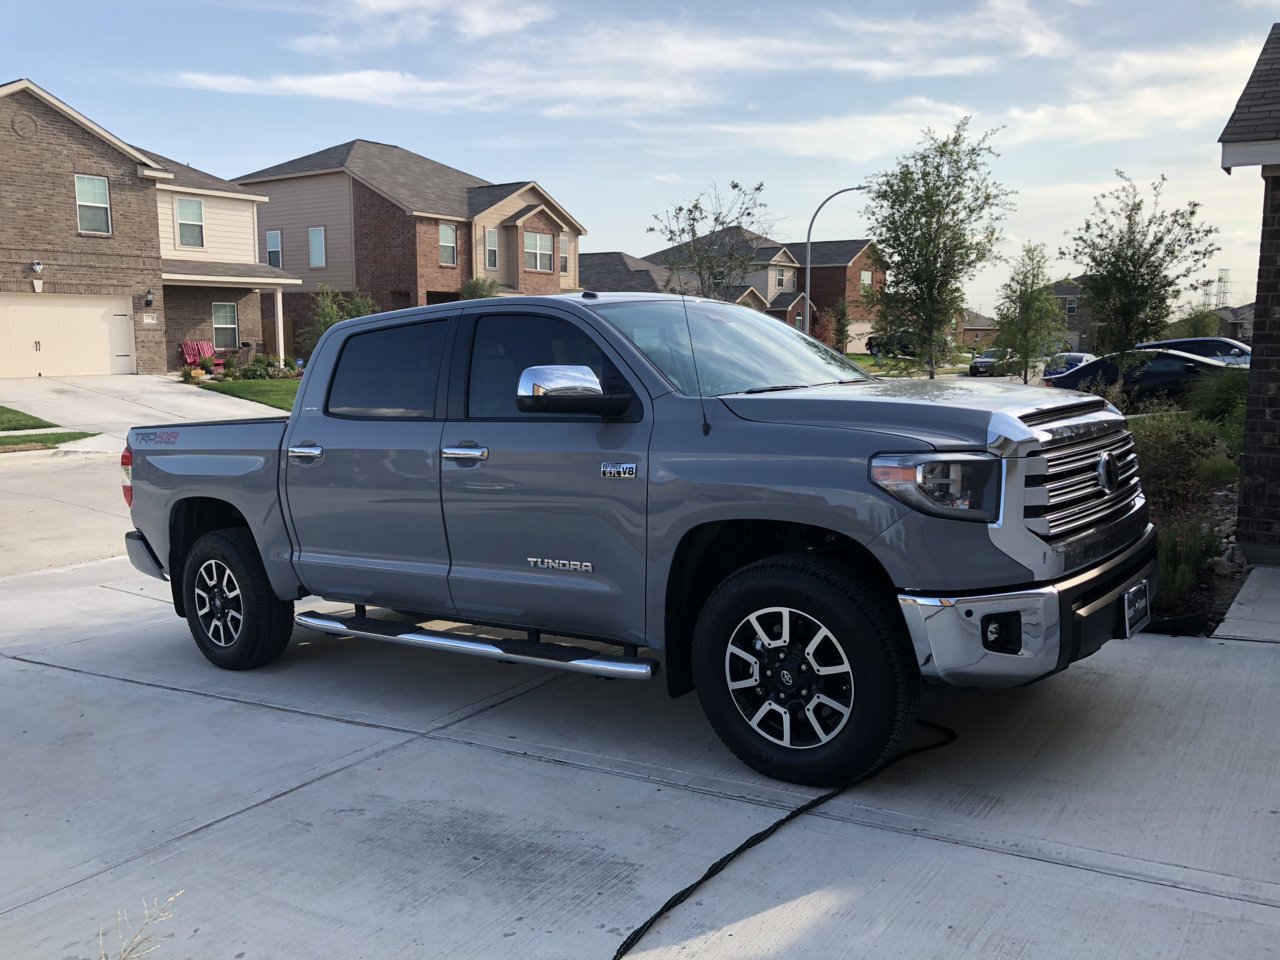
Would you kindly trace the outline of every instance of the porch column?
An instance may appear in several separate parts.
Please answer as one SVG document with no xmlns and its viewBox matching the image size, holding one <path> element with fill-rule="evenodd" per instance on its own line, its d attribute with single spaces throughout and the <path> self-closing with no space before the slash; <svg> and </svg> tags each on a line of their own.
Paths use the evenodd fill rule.
<svg viewBox="0 0 1280 960">
<path fill-rule="evenodd" d="M 284 367 L 285 353 L 283 339 L 284 335 L 283 312 L 284 312 L 282 287 L 277 286 L 274 291 L 275 332 L 278 357 L 282 367 Z"/>
</svg>

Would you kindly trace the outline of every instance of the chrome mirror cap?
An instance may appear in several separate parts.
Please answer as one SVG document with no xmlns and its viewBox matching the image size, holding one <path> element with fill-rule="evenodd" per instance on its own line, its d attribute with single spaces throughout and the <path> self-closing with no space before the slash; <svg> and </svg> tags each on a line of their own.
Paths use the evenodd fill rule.
<svg viewBox="0 0 1280 960">
<path fill-rule="evenodd" d="M 520 376 L 517 389 L 517 398 L 548 397 L 603 397 L 604 393 L 600 379 L 590 367 L 583 365 L 544 365 L 526 368 Z"/>
</svg>

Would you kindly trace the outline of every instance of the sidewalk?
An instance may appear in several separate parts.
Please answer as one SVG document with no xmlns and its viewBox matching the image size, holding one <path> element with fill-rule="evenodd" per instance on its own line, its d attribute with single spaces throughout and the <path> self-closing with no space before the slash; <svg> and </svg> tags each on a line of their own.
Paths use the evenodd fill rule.
<svg viewBox="0 0 1280 960">
<path fill-rule="evenodd" d="M 1230 639 L 1280 643 L 1280 567 L 1256 566 L 1251 572 L 1224 619 L 1213 635 L 1215 639 Z"/>
</svg>

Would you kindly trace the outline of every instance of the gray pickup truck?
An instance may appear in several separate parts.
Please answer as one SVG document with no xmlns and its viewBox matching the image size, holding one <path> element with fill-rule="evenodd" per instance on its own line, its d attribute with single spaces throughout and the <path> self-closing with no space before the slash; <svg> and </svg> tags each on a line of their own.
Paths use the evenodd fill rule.
<svg viewBox="0 0 1280 960">
<path fill-rule="evenodd" d="M 1037 681 L 1143 627 L 1156 586 L 1155 540 L 1125 419 L 1096 396 L 1000 383 L 877 379 L 796 329 L 749 309 L 690 297 L 588 294 L 480 300 L 403 310 L 339 323 L 321 337 L 288 419 L 135 427 L 121 460 L 135 528 L 125 542 L 138 569 L 171 582 L 175 609 L 210 662 L 233 671 L 265 665 L 285 651 L 294 626 L 616 678 L 650 679 L 661 669 L 673 697 L 695 690 L 712 726 L 738 758 L 769 776 L 813 786 L 840 782 L 886 763 L 913 721 L 922 680 L 967 687 L 1003 687 Z M 294 612 L 294 602 L 310 595 L 353 606 L 349 613 Z"/>
</svg>

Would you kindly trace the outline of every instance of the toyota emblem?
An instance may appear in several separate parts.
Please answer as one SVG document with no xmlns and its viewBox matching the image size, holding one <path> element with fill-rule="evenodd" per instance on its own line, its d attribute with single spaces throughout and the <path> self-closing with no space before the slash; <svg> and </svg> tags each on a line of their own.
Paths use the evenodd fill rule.
<svg viewBox="0 0 1280 960">
<path fill-rule="evenodd" d="M 1108 451 L 1102 454 L 1099 458 L 1097 466 L 1097 473 L 1100 486 L 1107 493 L 1112 493 L 1118 487 L 1120 480 L 1120 468 L 1118 460 L 1112 452 Z"/>
</svg>

